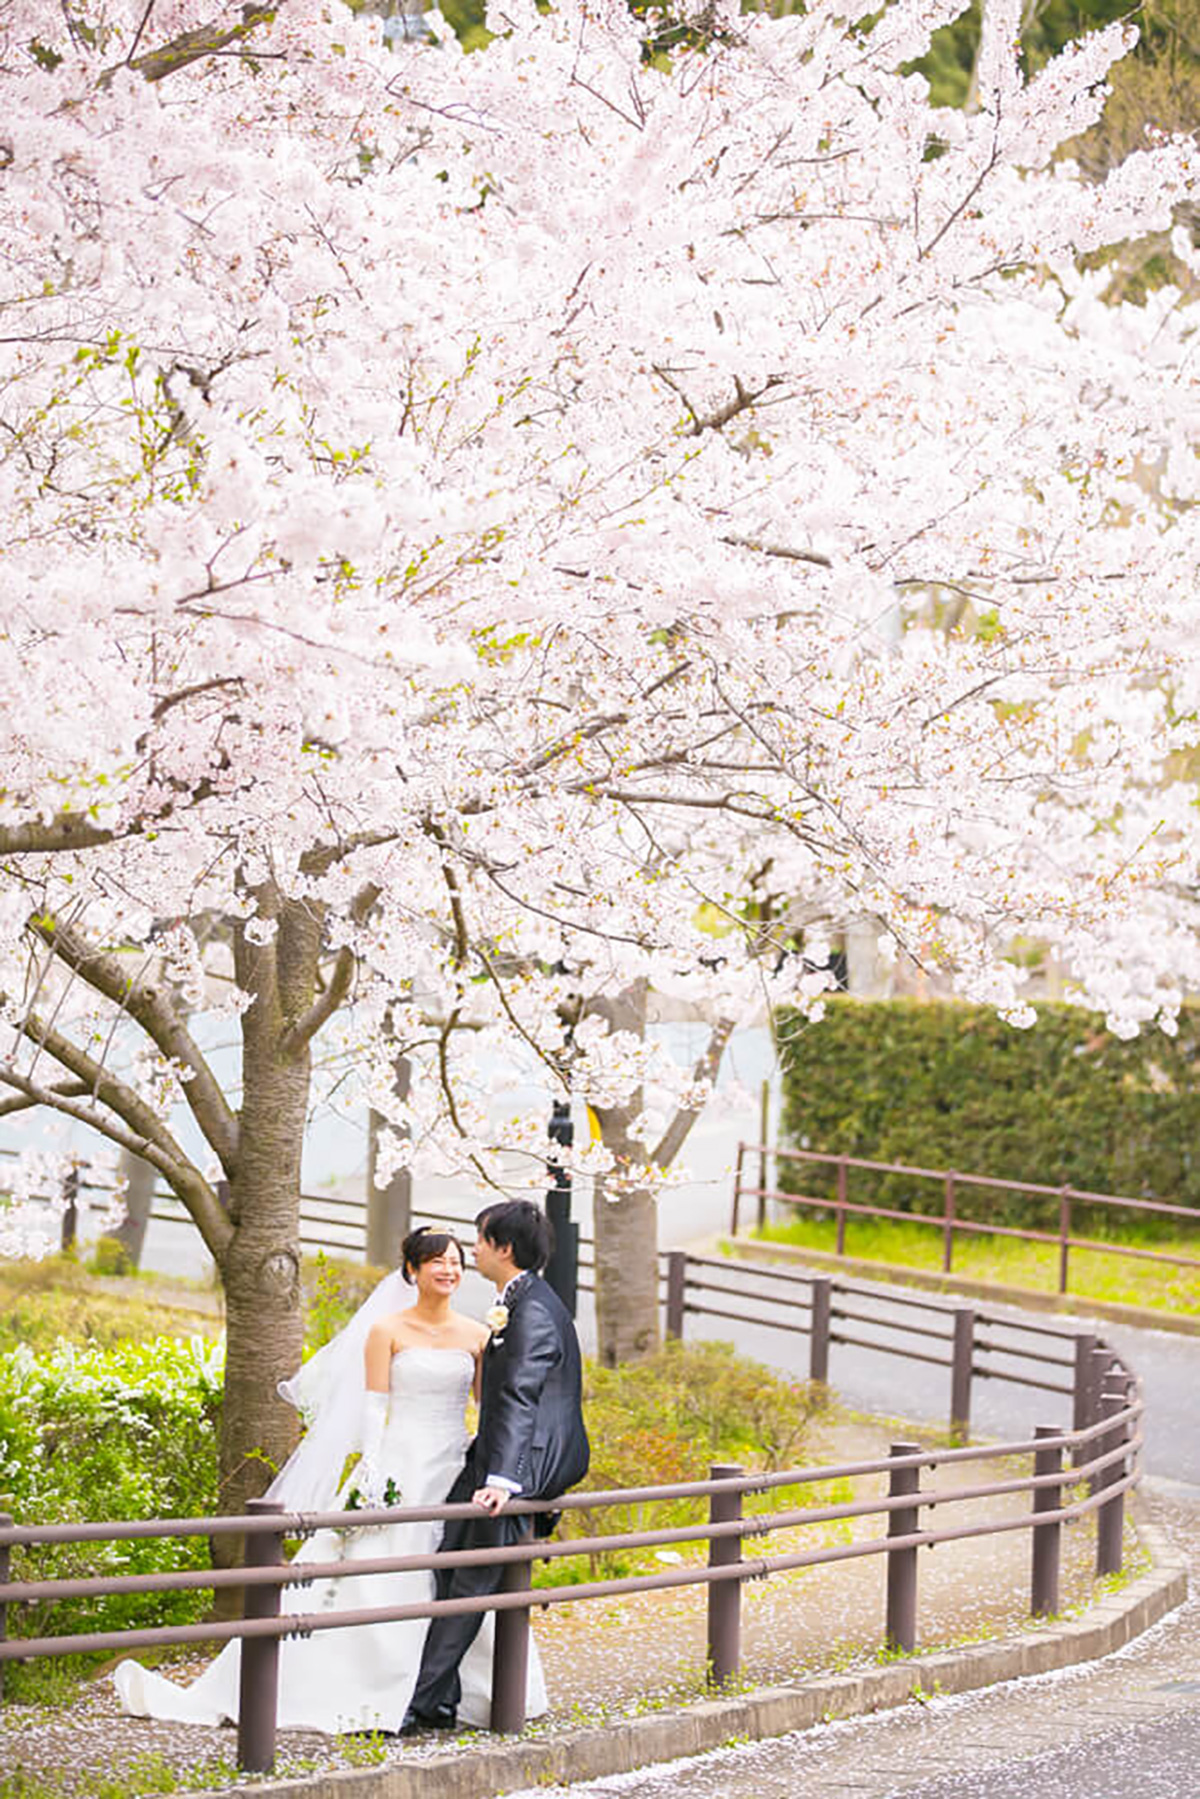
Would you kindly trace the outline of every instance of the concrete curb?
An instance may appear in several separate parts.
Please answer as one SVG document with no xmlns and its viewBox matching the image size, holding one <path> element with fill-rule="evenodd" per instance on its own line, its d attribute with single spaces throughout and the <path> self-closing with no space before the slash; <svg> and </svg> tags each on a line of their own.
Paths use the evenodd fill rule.
<svg viewBox="0 0 1200 1799">
<path fill-rule="evenodd" d="M 1073 1294 L 1061 1294 L 976 1280 L 903 1265 L 836 1255 L 832 1252 L 812 1250 L 802 1246 L 760 1240 L 739 1232 L 735 1238 L 726 1233 L 705 1240 L 704 1254 L 731 1250 L 752 1260 L 779 1260 L 800 1263 L 881 1283 L 906 1285 L 925 1291 L 989 1300 L 1028 1310 L 1100 1318 L 1132 1327 L 1200 1337 L 1200 1316 L 1172 1313 Z"/>
<path fill-rule="evenodd" d="M 784 1735 L 823 1723 L 889 1709 L 934 1693 L 962 1693 L 1099 1659 L 1124 1646 L 1186 1600 L 1188 1585 L 1187 1563 L 1155 1528 L 1139 1516 L 1138 1537 L 1155 1562 L 1152 1570 L 1098 1601 L 1079 1619 L 1051 1623 L 996 1642 L 909 1658 L 882 1667 L 698 1702 L 678 1710 L 500 1743 L 481 1740 L 478 1746 L 369 1769 L 330 1772 L 300 1779 L 254 1782 L 257 1799 L 490 1799 L 528 1787 L 547 1787 L 606 1777 L 748 1741 Z M 193 1799 L 219 1799 L 217 1789 Z M 247 1790 L 224 1786 L 221 1796 Z"/>
</svg>

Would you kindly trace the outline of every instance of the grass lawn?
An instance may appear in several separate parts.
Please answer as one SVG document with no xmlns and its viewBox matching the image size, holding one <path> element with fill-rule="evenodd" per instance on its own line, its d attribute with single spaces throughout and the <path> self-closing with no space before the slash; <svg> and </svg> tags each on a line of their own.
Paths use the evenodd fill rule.
<svg viewBox="0 0 1200 1799">
<path fill-rule="evenodd" d="M 24 1343 L 36 1353 L 50 1350 L 59 1338 L 106 1347 L 120 1342 L 160 1336 L 217 1335 L 221 1322 L 205 1306 L 205 1293 L 198 1294 L 193 1310 L 184 1284 L 148 1274 L 131 1277 L 99 1277 L 73 1256 L 56 1254 L 41 1261 L 0 1261 L 0 1354 Z"/>
<path fill-rule="evenodd" d="M 1200 1268 L 1143 1260 L 1118 1253 L 1125 1246 L 1200 1258 L 1200 1231 L 1172 1238 L 1144 1239 L 1127 1233 L 1111 1252 L 1071 1249 L 1067 1290 L 1078 1297 L 1122 1303 L 1183 1314 L 1200 1315 Z M 1049 1292 L 1058 1290 L 1058 1246 L 958 1231 L 955 1236 L 952 1272 L 962 1277 Z M 939 1272 L 942 1267 L 942 1233 L 934 1226 L 849 1216 L 846 1223 L 845 1252 L 850 1257 Z M 768 1225 L 761 1235 L 765 1239 L 828 1252 L 836 1251 L 836 1227 L 833 1219 L 800 1216 Z"/>
</svg>

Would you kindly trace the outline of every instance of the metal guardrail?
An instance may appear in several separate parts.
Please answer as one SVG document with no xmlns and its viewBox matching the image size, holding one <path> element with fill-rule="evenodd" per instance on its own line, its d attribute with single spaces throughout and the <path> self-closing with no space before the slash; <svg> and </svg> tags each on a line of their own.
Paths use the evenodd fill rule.
<svg viewBox="0 0 1200 1799">
<path fill-rule="evenodd" d="M 334 1251 L 343 1254 L 365 1256 L 367 1219 L 366 1200 L 338 1195 L 302 1193 L 300 1197 L 300 1241 L 302 1249 Z M 76 1242 L 82 1213 L 107 1211 L 114 1191 L 114 1182 L 82 1162 L 68 1174 L 56 1199 L 65 1205 L 61 1228 L 62 1248 L 68 1249 Z M 150 1217 L 155 1224 L 195 1226 L 190 1214 L 172 1190 L 162 1183 L 155 1184 Z M 0 1146 L 0 1160 L 15 1158 L 19 1152 Z M 49 1205 L 50 1194 L 31 1196 Z"/>
<path fill-rule="evenodd" d="M 730 1229 L 735 1236 L 740 1226 L 743 1201 L 754 1201 L 756 1224 L 761 1231 L 767 1220 L 767 1201 L 834 1215 L 836 1226 L 836 1254 L 845 1255 L 847 1219 L 855 1216 L 932 1226 L 942 1233 L 942 1271 L 951 1273 L 956 1235 L 989 1235 L 1054 1246 L 1058 1251 L 1058 1292 L 1069 1291 L 1069 1258 L 1075 1249 L 1200 1269 L 1200 1258 L 1144 1248 L 1073 1234 L 1076 1205 L 1116 1208 L 1140 1217 L 1174 1218 L 1200 1227 L 1200 1215 L 1195 1208 L 1074 1188 L 1068 1184 L 1056 1187 L 986 1175 L 881 1162 L 853 1156 L 743 1142 L 738 1145 Z M 1036 1230 L 959 1217 L 957 1207 L 959 1189 L 966 1186 L 1022 1194 L 1056 1202 L 1059 1228 L 1055 1231 Z M 900 1210 L 848 1199 L 850 1169 L 941 1182 L 943 1198 L 941 1210 L 936 1213 Z M 779 1161 L 829 1166 L 836 1170 L 836 1196 L 832 1198 L 802 1194 L 767 1185 L 766 1167 L 769 1157 L 775 1157 L 777 1184 Z M 745 1179 L 746 1156 L 758 1157 L 758 1184 L 748 1185 Z"/>
<path fill-rule="evenodd" d="M 284 1558 L 283 1539 L 316 1531 L 478 1516 L 470 1505 L 296 1515 L 257 1500 L 247 1515 L 51 1525 L 0 1523 L 0 1663 L 37 1656 L 243 1639 L 238 1760 L 246 1771 L 268 1771 L 274 1760 L 278 1641 L 284 1637 L 358 1625 L 487 1610 L 497 1612 L 491 1726 L 509 1732 L 523 1725 L 532 1562 L 701 1541 L 708 1543 L 707 1565 L 538 1589 L 537 1605 L 575 1604 L 616 1595 L 698 1585 L 708 1588 L 708 1656 L 715 1685 L 734 1679 L 740 1663 L 740 1593 L 745 1580 L 881 1554 L 889 1565 L 883 1642 L 905 1652 L 916 1646 L 918 1551 L 934 1544 L 1027 1530 L 1031 1533 L 1030 1606 L 1036 1616 L 1058 1610 L 1061 1526 L 1095 1513 L 1097 1574 L 1117 1573 L 1122 1563 L 1124 1494 L 1140 1479 L 1142 1396 L 1132 1371 L 1096 1336 L 1042 1323 L 1014 1324 L 981 1311 L 923 1298 L 887 1296 L 897 1317 L 868 1316 L 855 1302 L 872 1290 L 858 1284 L 673 1252 L 662 1258 L 667 1330 L 679 1337 L 689 1315 L 736 1318 L 810 1336 L 810 1378 L 826 1382 L 831 1344 L 860 1343 L 880 1353 L 936 1363 L 950 1371 L 952 1428 L 967 1434 L 972 1380 L 997 1377 L 1072 1400 L 1071 1426 L 1039 1425 L 1021 1442 L 931 1450 L 899 1442 L 884 1459 L 760 1472 L 716 1464 L 708 1481 L 569 1494 L 552 1502 L 514 1502 L 517 1516 L 707 1497 L 707 1522 L 552 1542 L 525 1540 L 508 1548 L 290 1565 Z M 5 1640 L 8 1606 L 47 1600 L 232 1587 L 246 1590 L 245 1616 L 239 1621 Z M 203 1535 L 244 1534 L 248 1551 L 242 1568 L 15 1582 L 8 1578 L 12 1547 Z M 495 1595 L 358 1610 L 282 1612 L 282 1592 L 288 1586 L 372 1573 L 433 1571 L 474 1562 L 502 1563 L 505 1583 Z M 860 1493 L 845 1503 L 742 1515 L 743 1496 L 837 1480 L 864 1481 L 887 1474 L 888 1493 Z M 744 1541 L 816 1524 L 879 1517 L 883 1532 L 861 1541 L 746 1558 Z M 957 1502 L 973 1505 L 1028 1493 L 1030 1510 L 937 1529 L 921 1527 L 921 1510 Z M 983 1460 L 1016 1462 L 1011 1478 L 936 1490 L 921 1487 L 922 1471 Z M 879 1334 L 869 1339 L 856 1334 L 866 1324 Z"/>
</svg>

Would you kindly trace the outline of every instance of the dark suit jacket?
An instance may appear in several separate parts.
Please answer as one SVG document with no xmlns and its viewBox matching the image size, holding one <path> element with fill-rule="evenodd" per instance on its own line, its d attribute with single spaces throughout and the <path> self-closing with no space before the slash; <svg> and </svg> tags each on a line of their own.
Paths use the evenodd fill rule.
<svg viewBox="0 0 1200 1799">
<path fill-rule="evenodd" d="M 479 1429 L 473 1456 L 475 1473 L 481 1484 L 494 1474 L 519 1483 L 521 1498 L 554 1498 L 584 1477 L 589 1464 L 590 1448 L 582 1416 L 580 1353 L 574 1325 L 557 1294 L 536 1274 L 528 1274 L 511 1292 L 509 1319 L 502 1332 L 495 1333 L 484 1354 Z"/>
</svg>

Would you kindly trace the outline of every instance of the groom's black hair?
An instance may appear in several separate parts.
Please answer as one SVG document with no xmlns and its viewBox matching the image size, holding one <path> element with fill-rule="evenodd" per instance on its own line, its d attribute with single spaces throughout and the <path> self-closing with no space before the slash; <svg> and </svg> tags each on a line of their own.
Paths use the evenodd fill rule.
<svg viewBox="0 0 1200 1799">
<path fill-rule="evenodd" d="M 533 1202 L 521 1200 L 494 1203 L 480 1211 L 475 1220 L 477 1231 L 497 1248 L 511 1248 L 514 1263 L 519 1268 L 541 1270 L 548 1261 L 553 1249 L 553 1231 L 546 1214 Z"/>
</svg>

